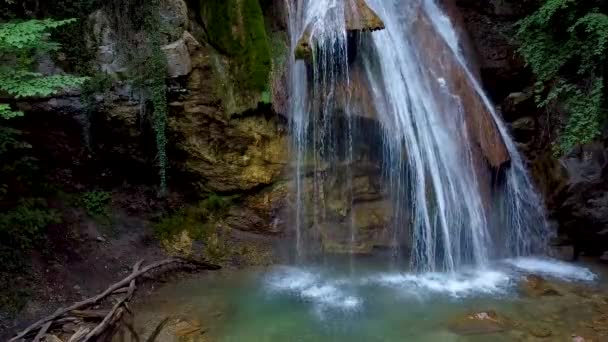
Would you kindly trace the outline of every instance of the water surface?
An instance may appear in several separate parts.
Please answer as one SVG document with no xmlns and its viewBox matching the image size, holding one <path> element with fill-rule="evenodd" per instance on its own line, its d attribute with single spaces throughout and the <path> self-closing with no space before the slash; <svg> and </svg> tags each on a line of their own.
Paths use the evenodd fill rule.
<svg viewBox="0 0 608 342">
<path fill-rule="evenodd" d="M 408 273 L 372 262 L 359 261 L 355 264 L 342 260 L 332 260 L 317 266 L 275 266 L 263 269 L 221 272 L 201 279 L 192 279 L 164 287 L 152 300 L 137 307 L 138 326 L 141 331 L 151 330 L 158 321 L 168 316 L 199 322 L 204 331 L 200 341 L 486 341 L 533 341 L 539 330 L 550 330 L 552 341 L 571 340 L 572 336 L 598 333 L 585 324 L 597 318 L 599 302 L 604 305 L 601 293 L 603 286 L 598 276 L 588 268 L 548 259 L 522 258 L 497 262 L 486 269 L 473 269 L 450 273 Z M 495 311 L 502 321 L 509 322 L 504 331 L 492 334 L 459 335 L 450 329 L 450 322 L 474 313 Z M 522 277 L 531 272 L 543 275 L 562 295 L 530 298 L 520 294 L 519 287 Z"/>
</svg>

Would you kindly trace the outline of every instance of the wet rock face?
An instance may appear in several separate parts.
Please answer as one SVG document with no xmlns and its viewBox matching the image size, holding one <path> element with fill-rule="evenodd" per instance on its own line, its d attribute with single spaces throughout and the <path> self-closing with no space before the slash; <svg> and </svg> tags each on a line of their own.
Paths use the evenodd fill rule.
<svg viewBox="0 0 608 342">
<path fill-rule="evenodd" d="M 500 0 L 487 1 L 471 0 L 453 0 L 460 11 L 476 52 L 483 82 L 492 98 L 497 102 L 506 97 L 509 93 L 520 90 L 531 84 L 532 75 L 525 67 L 524 61 L 517 53 L 517 47 L 513 39 L 515 32 L 514 24 L 534 7 L 534 1 L 522 1 Z"/>
<path fill-rule="evenodd" d="M 583 146 L 576 149 L 571 153 L 560 160 L 564 172 L 566 176 L 566 184 L 564 189 L 560 194 L 558 203 L 559 207 L 555 212 L 555 216 L 560 223 L 561 232 L 569 236 L 575 248 L 575 254 L 582 252 L 592 255 L 600 255 L 608 249 L 608 236 L 605 231 L 608 224 L 608 185 L 606 181 L 607 152 L 605 146 L 600 143 L 596 143 Z"/>
<path fill-rule="evenodd" d="M 375 248 L 390 248 L 395 243 L 391 230 L 395 209 L 387 190 L 388 185 L 381 169 L 382 159 L 380 128 L 377 122 L 360 116 L 353 125 L 355 130 L 364 128 L 368 134 L 364 136 L 361 131 L 352 133 L 361 139 L 354 142 L 352 160 L 343 156 L 317 156 L 321 165 L 306 165 L 302 196 L 304 216 L 301 229 L 305 241 L 313 242 L 309 252 L 318 252 L 317 248 L 328 253 L 349 253 L 368 254 L 373 252 Z M 292 214 L 296 212 L 297 199 L 292 197 L 289 209 Z M 376 127 L 378 135 L 372 133 Z M 337 137 L 338 141 L 348 141 Z M 339 151 L 343 146 L 337 146 Z"/>
</svg>

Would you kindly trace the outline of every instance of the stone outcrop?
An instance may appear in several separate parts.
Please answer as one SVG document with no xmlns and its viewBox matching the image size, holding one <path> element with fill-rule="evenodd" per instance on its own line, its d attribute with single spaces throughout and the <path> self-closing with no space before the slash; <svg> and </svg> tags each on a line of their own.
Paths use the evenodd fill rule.
<svg viewBox="0 0 608 342">
<path fill-rule="evenodd" d="M 161 48 L 165 54 L 167 60 L 167 64 L 168 72 L 169 77 L 175 78 L 181 76 L 185 76 L 189 74 L 192 70 L 192 62 L 190 56 L 190 52 L 183 38 L 171 43 L 166 45 Z M 186 34 L 190 33 L 184 32 Z"/>
<path fill-rule="evenodd" d="M 367 4 L 364 0 L 356 0 L 353 2 L 348 0 L 344 10 L 345 28 L 349 34 L 375 31 L 384 29 L 385 26 L 382 20 Z M 311 44 L 315 44 L 315 42 L 311 40 L 312 29 L 309 25 L 305 30 L 298 42 L 295 48 L 294 54 L 297 59 L 303 59 L 307 60 L 312 58 L 312 48 Z"/>
<path fill-rule="evenodd" d="M 385 26 L 382 20 L 367 4 L 364 0 L 355 0 L 353 1 L 347 1 L 345 8 L 345 24 L 347 30 L 353 32 L 355 31 L 360 32 L 381 30 L 385 28 Z"/>
</svg>

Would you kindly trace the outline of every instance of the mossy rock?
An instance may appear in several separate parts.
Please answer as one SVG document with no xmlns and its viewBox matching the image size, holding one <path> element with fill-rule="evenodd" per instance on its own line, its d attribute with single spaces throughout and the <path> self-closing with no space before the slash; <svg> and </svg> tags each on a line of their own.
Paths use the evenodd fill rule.
<svg viewBox="0 0 608 342">
<path fill-rule="evenodd" d="M 269 41 L 265 27 L 263 14 L 258 0 L 236 0 L 214 1 L 200 0 L 200 16 L 206 31 L 208 43 L 221 53 L 231 59 L 231 73 L 242 88 L 249 90 L 255 90 L 261 92 L 267 90 L 269 77 L 271 69 L 271 54 Z"/>
</svg>

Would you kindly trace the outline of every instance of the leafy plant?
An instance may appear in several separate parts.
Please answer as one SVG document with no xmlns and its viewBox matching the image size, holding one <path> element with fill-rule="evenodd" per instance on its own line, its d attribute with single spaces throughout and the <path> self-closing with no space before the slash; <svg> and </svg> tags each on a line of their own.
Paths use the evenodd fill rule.
<svg viewBox="0 0 608 342">
<path fill-rule="evenodd" d="M 576 145 L 590 142 L 600 134 L 602 124 L 606 117 L 606 109 L 608 69 L 606 67 L 608 60 L 608 15 L 600 0 L 580 2 L 573 0 L 546 0 L 538 10 L 518 23 L 518 32 L 517 37 L 521 43 L 520 52 L 537 77 L 536 90 L 538 107 L 561 105 L 568 115 L 568 119 L 562 130 L 560 140 L 556 145 L 559 153 L 567 153 Z"/>
<path fill-rule="evenodd" d="M 81 199 L 81 205 L 87 212 L 90 216 L 95 217 L 103 218 L 108 216 L 107 208 L 112 198 L 111 193 L 104 191 L 90 191 L 82 194 Z"/>
<path fill-rule="evenodd" d="M 44 75 L 32 71 L 33 57 L 41 53 L 57 51 L 60 45 L 47 39 L 49 30 L 54 29 L 75 22 L 70 19 L 57 21 L 49 19 L 4 23 L 0 24 L 0 60 L 4 62 L 0 66 L 0 90 L 16 98 L 39 96 L 48 96 L 64 88 L 76 87 L 82 84 L 86 78 L 63 75 Z M 0 116 L 6 120 L 22 114 L 12 110 L 8 104 L 0 102 Z"/>
</svg>

